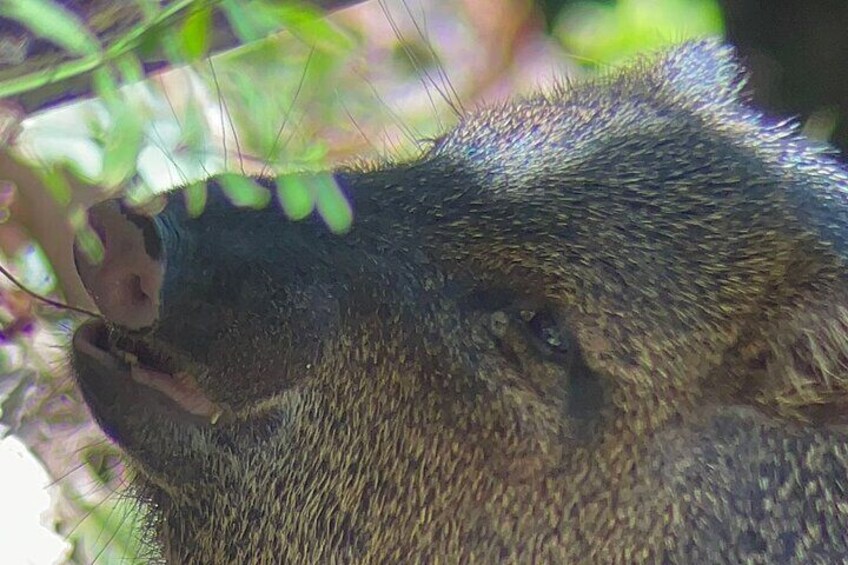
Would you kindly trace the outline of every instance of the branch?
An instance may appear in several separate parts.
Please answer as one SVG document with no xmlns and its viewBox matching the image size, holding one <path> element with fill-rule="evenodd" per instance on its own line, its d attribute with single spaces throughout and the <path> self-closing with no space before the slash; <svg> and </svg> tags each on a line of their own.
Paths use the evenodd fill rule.
<svg viewBox="0 0 848 565">
<path fill-rule="evenodd" d="M 189 15 L 208 8 L 212 10 L 209 54 L 238 47 L 241 43 L 230 22 L 219 7 L 220 0 L 162 0 L 154 13 L 142 13 L 149 3 L 120 0 L 0 0 L 0 100 L 8 107 L 18 107 L 27 115 L 58 104 L 92 96 L 92 73 L 106 65 L 114 64 L 130 53 L 141 62 L 142 74 L 146 76 L 171 64 L 163 51 L 161 38 L 179 28 Z M 312 5 L 330 12 L 358 3 L 363 0 L 311 0 Z"/>
</svg>

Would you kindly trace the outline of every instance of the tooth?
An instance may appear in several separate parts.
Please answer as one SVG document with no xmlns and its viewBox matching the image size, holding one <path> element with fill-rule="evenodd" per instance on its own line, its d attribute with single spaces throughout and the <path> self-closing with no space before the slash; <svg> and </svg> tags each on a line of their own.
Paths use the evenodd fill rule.
<svg viewBox="0 0 848 565">
<path fill-rule="evenodd" d="M 223 412 L 223 410 L 219 408 L 211 415 L 210 422 L 213 425 L 215 425 L 221 416 Z"/>
</svg>

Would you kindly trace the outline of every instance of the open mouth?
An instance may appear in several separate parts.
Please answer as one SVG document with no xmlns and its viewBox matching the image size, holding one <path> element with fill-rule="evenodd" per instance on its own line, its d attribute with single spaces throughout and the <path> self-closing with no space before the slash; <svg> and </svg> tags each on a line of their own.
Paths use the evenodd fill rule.
<svg viewBox="0 0 848 565">
<path fill-rule="evenodd" d="M 91 321 L 80 327 L 73 338 L 73 346 L 75 350 L 98 364 L 116 379 L 131 379 L 132 381 L 162 394 L 188 414 L 206 419 L 214 425 L 224 413 L 224 407 L 210 400 L 199 387 L 195 378 L 190 372 L 180 368 L 179 363 L 160 348 L 156 347 L 142 338 L 136 338 L 119 331 L 111 330 L 102 321 Z"/>
</svg>

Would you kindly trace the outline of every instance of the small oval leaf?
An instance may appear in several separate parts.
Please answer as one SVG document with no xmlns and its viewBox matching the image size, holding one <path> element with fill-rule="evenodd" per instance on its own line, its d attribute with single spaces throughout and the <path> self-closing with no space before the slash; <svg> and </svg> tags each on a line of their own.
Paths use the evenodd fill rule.
<svg viewBox="0 0 848 565">
<path fill-rule="evenodd" d="M 304 177 L 295 175 L 279 175 L 276 180 L 278 201 L 287 217 L 292 220 L 299 220 L 306 217 L 313 211 L 315 204 L 313 193 L 310 189 Z"/>
<path fill-rule="evenodd" d="M 316 207 L 319 213 L 331 231 L 337 234 L 343 234 L 349 230 L 353 221 L 353 213 L 352 208 L 347 198 L 331 175 L 323 175 L 316 177 L 318 181 L 315 188 Z"/>
<path fill-rule="evenodd" d="M 264 208 L 270 202 L 270 194 L 267 189 L 259 185 L 252 179 L 242 175 L 231 173 L 225 173 L 217 177 L 218 182 L 227 196 L 234 205 L 241 207 L 248 207 L 258 209 Z"/>
<path fill-rule="evenodd" d="M 195 61 L 201 58 L 207 54 L 210 44 L 209 33 L 212 21 L 212 9 L 208 6 L 202 6 L 189 14 L 183 23 L 180 33 L 183 55 L 190 61 Z"/>
<path fill-rule="evenodd" d="M 196 218 L 202 213 L 206 205 L 208 193 L 205 181 L 198 181 L 184 188 L 184 197 L 187 211 L 190 217 Z"/>
</svg>

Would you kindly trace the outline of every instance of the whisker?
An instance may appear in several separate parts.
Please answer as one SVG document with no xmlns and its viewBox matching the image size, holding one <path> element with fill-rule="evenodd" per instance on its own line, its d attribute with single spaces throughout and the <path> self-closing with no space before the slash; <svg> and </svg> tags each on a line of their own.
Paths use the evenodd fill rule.
<svg viewBox="0 0 848 565">
<path fill-rule="evenodd" d="M 227 150 L 226 140 L 227 134 L 224 121 L 225 117 L 233 136 L 237 155 L 241 156 L 242 154 L 238 135 L 233 118 L 228 106 L 226 99 L 223 95 L 213 61 L 209 57 L 208 63 L 215 86 L 219 104 L 221 111 L 221 129 L 223 150 L 225 155 L 224 169 L 228 170 L 226 158 Z M 243 162 L 240 162 L 240 166 L 242 175 L 246 174 Z"/>
<path fill-rule="evenodd" d="M 292 113 L 304 85 L 308 70 L 315 52 L 315 47 L 312 45 L 298 83 L 287 110 L 270 149 L 269 150 L 265 159 L 266 165 L 261 170 L 259 176 L 264 176 L 268 164 L 271 160 L 278 149 L 278 144 L 284 129 Z M 284 143 L 283 147 L 287 146 Z"/>
</svg>

